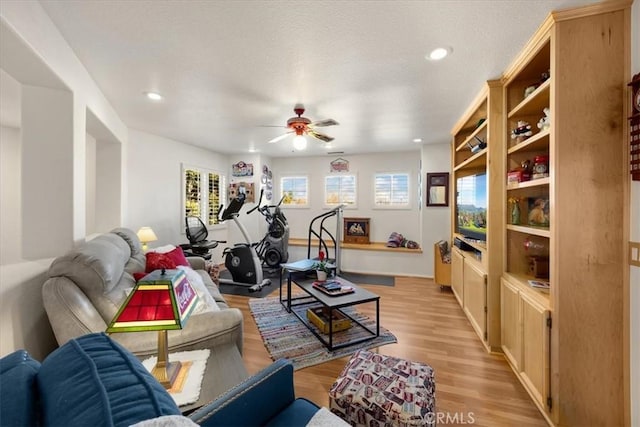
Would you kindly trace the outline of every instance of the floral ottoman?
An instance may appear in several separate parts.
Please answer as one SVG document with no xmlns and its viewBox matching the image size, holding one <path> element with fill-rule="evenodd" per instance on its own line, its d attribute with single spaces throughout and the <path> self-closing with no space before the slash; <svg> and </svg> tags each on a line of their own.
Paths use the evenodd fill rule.
<svg viewBox="0 0 640 427">
<path fill-rule="evenodd" d="M 428 365 L 370 352 L 365 350 L 360 350 L 353 355 L 329 391 L 329 404 L 331 411 L 353 425 L 371 427 L 436 425 L 435 402 L 435 382 L 433 369 Z"/>
</svg>

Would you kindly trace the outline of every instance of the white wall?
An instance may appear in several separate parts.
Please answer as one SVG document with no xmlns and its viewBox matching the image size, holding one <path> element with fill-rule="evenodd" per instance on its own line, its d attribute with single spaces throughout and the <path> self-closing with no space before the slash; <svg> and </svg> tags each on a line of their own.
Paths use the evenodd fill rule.
<svg viewBox="0 0 640 427">
<path fill-rule="evenodd" d="M 390 234 L 395 231 L 402 234 L 406 238 L 418 242 L 423 249 L 423 254 L 416 254 L 351 250 L 344 250 L 342 254 L 342 269 L 346 271 L 433 277 L 433 265 L 430 248 L 432 233 L 425 234 L 421 232 L 424 212 L 418 197 L 423 181 L 419 180 L 421 173 L 419 151 L 411 152 L 390 153 L 294 158 L 273 158 L 274 185 L 280 195 L 280 177 L 300 174 L 308 176 L 310 191 L 310 206 L 306 208 L 285 208 L 284 212 L 288 219 L 291 231 L 291 237 L 307 239 L 310 222 L 313 218 L 328 211 L 323 205 L 325 176 L 329 174 L 331 161 L 341 157 L 349 161 L 349 173 L 357 176 L 358 194 L 357 205 L 355 209 L 348 208 L 344 209 L 344 217 L 358 217 L 371 218 L 370 227 L 370 241 L 386 242 Z M 379 172 L 409 172 L 411 179 L 410 183 L 413 200 L 410 209 L 399 210 L 373 209 L 373 176 Z M 448 145 L 442 144 L 430 149 L 434 156 L 430 161 L 438 162 L 437 171 L 449 171 L 449 163 L 446 159 L 449 151 Z M 431 226 L 433 230 L 448 230 L 448 210 L 440 208 L 429 216 Z M 290 247 L 291 259 L 306 258 L 306 248 Z M 330 220 L 325 224 L 329 230 L 334 231 L 336 224 Z M 447 238 L 448 231 L 443 236 Z"/>
<path fill-rule="evenodd" d="M 183 163 L 190 166 L 198 166 L 226 173 L 229 164 L 226 156 L 168 139 L 130 129 L 126 167 L 128 176 L 127 181 L 127 209 L 123 225 L 136 231 L 143 226 L 150 226 L 158 237 L 158 242 L 153 242 L 150 247 L 171 244 L 177 245 L 186 242 L 184 216 L 182 210 L 182 185 L 181 172 Z M 211 231 L 208 238 L 224 240 L 227 238 L 226 226 L 220 226 Z M 220 253 L 214 253 L 214 259 L 221 260 Z"/>
<path fill-rule="evenodd" d="M 90 134 L 86 134 L 86 171 L 85 175 L 86 189 L 86 198 L 85 203 L 86 233 L 89 235 L 96 232 L 96 151 L 96 140 Z"/>
<path fill-rule="evenodd" d="M 449 200 L 449 207 L 426 207 L 426 193 L 423 197 L 422 232 L 425 255 L 425 262 L 429 263 L 429 276 L 433 278 L 433 260 L 434 258 L 433 243 L 442 240 L 451 241 L 451 211 L 455 204 L 455 200 Z M 451 152 L 450 141 L 445 142 L 447 143 L 431 145 L 423 145 L 421 154 L 422 164 L 422 169 L 423 191 L 426 192 L 426 177 L 427 173 L 449 172 L 451 179 Z M 451 181 L 449 184 L 451 189 Z"/>
<path fill-rule="evenodd" d="M 1 126 L 0 131 L 0 228 L 2 236 L 0 240 L 0 266 L 20 262 L 22 249 L 21 228 L 22 223 L 21 210 L 20 178 L 21 174 L 20 135 L 20 129 L 12 128 Z"/>
<path fill-rule="evenodd" d="M 73 190 L 65 193 L 64 197 L 51 199 L 47 204 L 38 206 L 39 210 L 51 209 L 57 212 L 64 210 L 70 212 L 72 226 L 64 225 L 70 235 L 65 237 L 66 241 L 84 241 L 86 221 L 85 188 L 85 159 L 86 111 L 90 109 L 120 142 L 126 145 L 127 129 L 38 2 L 15 2 L 2 2 L 0 10 L 0 25 L 2 49 L 0 67 L 21 84 L 24 99 L 24 85 L 45 87 L 68 91 L 73 94 L 72 102 L 65 101 L 63 106 L 72 110 L 67 119 L 72 121 L 71 141 L 67 151 L 56 153 L 67 165 L 72 158 L 72 172 L 65 168 L 65 172 L 73 175 L 66 184 L 72 186 Z M 41 288 L 53 256 L 61 255 L 65 249 L 63 241 L 55 253 L 47 254 L 45 258 L 29 261 L 14 256 L 8 265 L 3 257 L 0 267 L 0 357 L 19 348 L 24 348 L 40 360 L 53 349 L 55 343 L 41 300 Z M 18 237 L 12 234 L 10 230 L 19 230 L 24 220 L 24 213 L 14 209 L 6 218 L 4 210 L 22 203 L 21 196 L 25 190 L 21 178 L 5 182 L 13 186 L 14 193 L 9 193 L 14 200 L 2 200 L 2 229 L 0 233 L 1 249 L 12 248 L 19 253 L 22 236 Z M 3 162 L 15 160 L 14 166 L 20 164 L 20 159 L 24 154 L 24 147 L 15 148 L 15 135 L 6 140 L 12 143 L 13 151 L 5 158 L 10 151 L 5 144 L 6 131 L 2 131 L 2 173 L 7 171 Z M 58 224 L 50 223 L 38 239 L 47 239 Z M 36 159 L 42 156 L 42 152 L 36 150 L 33 155 Z M 21 138 L 24 137 L 26 124 L 22 122 Z M 43 148 L 47 139 L 45 134 L 42 138 Z M 43 179 L 40 185 L 51 183 Z M 25 173 L 23 168 L 17 172 Z"/>
<path fill-rule="evenodd" d="M 640 362 L 640 315 L 640 267 L 630 267 L 630 354 L 629 358 L 631 379 L 631 417 L 633 426 L 640 426 Z M 631 76 L 640 73 L 640 1 L 636 0 L 632 7 L 632 24 L 631 61 L 632 65 Z M 640 181 L 631 181 L 630 229 L 630 241 L 640 241 Z"/>
</svg>

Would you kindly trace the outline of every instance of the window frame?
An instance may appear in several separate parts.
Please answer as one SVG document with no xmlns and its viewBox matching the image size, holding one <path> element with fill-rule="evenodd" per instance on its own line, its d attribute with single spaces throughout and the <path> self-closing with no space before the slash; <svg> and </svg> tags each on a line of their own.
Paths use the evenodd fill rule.
<svg viewBox="0 0 640 427">
<path fill-rule="evenodd" d="M 332 173 L 324 176 L 323 189 L 323 205 L 325 209 L 332 209 L 342 204 L 344 209 L 358 209 L 358 177 L 357 173 Z M 336 203 L 327 203 L 327 180 L 330 178 L 337 178 L 335 177 L 344 178 L 349 177 L 353 177 L 354 181 L 354 204 L 349 204 L 345 203 L 341 200 Z"/>
<path fill-rule="evenodd" d="M 410 171 L 387 171 L 383 172 L 375 172 L 373 175 L 372 186 L 373 198 L 372 196 L 373 204 L 373 209 L 382 210 L 408 210 L 412 209 L 413 205 L 413 201 L 411 179 L 412 175 Z M 376 200 L 376 191 L 377 193 L 376 182 L 377 178 L 382 175 L 394 176 L 397 175 L 405 175 L 407 179 L 407 187 L 406 191 L 408 196 L 407 204 L 397 204 L 393 203 L 386 205 L 382 204 L 378 204 Z"/>
<path fill-rule="evenodd" d="M 200 177 L 200 185 L 199 192 L 200 196 L 199 205 L 199 217 L 209 230 L 226 228 L 226 223 L 221 223 L 209 224 L 209 183 L 211 174 L 219 176 L 218 191 L 218 208 L 221 204 L 226 205 L 227 194 L 226 189 L 227 178 L 225 174 L 220 171 L 214 169 L 182 163 L 181 168 L 181 233 L 185 234 L 185 223 L 187 199 L 186 191 L 187 177 L 186 178 L 187 171 L 194 171 L 198 173 Z"/>
<path fill-rule="evenodd" d="M 310 187 L 309 182 L 310 180 L 308 174 L 298 174 L 292 173 L 290 174 L 282 175 L 279 180 L 279 185 L 280 195 L 278 201 L 285 195 L 284 188 L 284 180 L 304 179 L 305 183 L 306 203 L 287 203 L 285 198 L 281 204 L 281 208 L 302 209 L 306 209 L 310 207 Z"/>
</svg>

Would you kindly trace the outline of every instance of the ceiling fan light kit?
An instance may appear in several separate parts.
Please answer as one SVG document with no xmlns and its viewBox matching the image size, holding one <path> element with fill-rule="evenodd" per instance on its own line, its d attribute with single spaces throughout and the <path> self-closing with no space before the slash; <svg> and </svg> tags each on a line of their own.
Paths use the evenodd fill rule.
<svg viewBox="0 0 640 427">
<path fill-rule="evenodd" d="M 325 142 L 330 142 L 334 140 L 334 138 L 319 132 L 314 128 L 332 126 L 339 124 L 335 119 L 327 119 L 314 122 L 307 118 L 302 116 L 305 110 L 304 106 L 301 104 L 296 104 L 294 107 L 294 111 L 297 116 L 288 119 L 285 127 L 289 129 L 286 133 L 270 140 L 269 143 L 275 143 L 285 138 L 289 135 L 295 133 L 293 144 L 296 150 L 304 150 L 307 145 L 305 134 Z"/>
</svg>

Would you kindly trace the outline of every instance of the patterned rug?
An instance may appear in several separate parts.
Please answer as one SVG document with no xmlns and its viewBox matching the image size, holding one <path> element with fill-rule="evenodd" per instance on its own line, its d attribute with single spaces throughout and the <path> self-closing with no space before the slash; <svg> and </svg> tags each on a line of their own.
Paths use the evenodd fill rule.
<svg viewBox="0 0 640 427">
<path fill-rule="evenodd" d="M 380 336 L 374 339 L 329 352 L 326 348 L 293 313 L 288 313 L 280 303 L 278 297 L 260 299 L 253 299 L 249 301 L 250 309 L 266 347 L 272 359 L 286 358 L 291 360 L 296 370 L 353 354 L 356 350 L 373 348 L 383 345 L 397 342 L 397 338 L 385 328 L 380 327 Z M 355 326 L 343 331 L 334 333 L 333 338 L 334 345 L 367 335 L 368 333 L 359 327 Z M 348 307 L 342 310 L 371 329 L 375 328 L 375 319 L 371 319 L 359 313 L 352 307 Z M 313 305 L 317 307 L 318 303 L 310 303 L 294 308 L 306 320 L 306 309 Z"/>
</svg>

